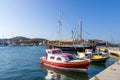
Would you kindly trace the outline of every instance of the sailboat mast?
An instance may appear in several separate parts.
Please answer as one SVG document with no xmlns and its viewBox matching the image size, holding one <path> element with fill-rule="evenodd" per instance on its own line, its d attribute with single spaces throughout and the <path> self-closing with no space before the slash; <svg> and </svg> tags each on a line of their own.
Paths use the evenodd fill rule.
<svg viewBox="0 0 120 80">
<path fill-rule="evenodd" d="M 77 44 L 81 42 L 82 38 L 82 21 L 79 21 L 78 26 L 78 39 Z"/>
<path fill-rule="evenodd" d="M 82 41 L 82 21 L 80 21 L 80 38 Z"/>
<path fill-rule="evenodd" d="M 58 37 L 59 35 L 58 43 L 59 47 L 60 45 L 61 33 L 60 31 L 61 27 L 61 22 L 60 17 L 60 13 L 59 11 L 58 22 Z"/>
</svg>

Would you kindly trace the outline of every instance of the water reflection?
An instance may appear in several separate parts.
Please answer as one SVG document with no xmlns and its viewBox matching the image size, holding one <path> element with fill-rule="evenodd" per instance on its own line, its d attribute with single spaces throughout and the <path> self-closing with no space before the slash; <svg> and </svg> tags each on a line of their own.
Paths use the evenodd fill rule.
<svg viewBox="0 0 120 80">
<path fill-rule="evenodd" d="M 91 67 L 98 68 L 106 68 L 106 62 L 92 62 L 90 65 Z"/>
<path fill-rule="evenodd" d="M 106 67 L 106 66 L 105 62 L 92 62 L 89 66 L 88 70 L 88 74 L 89 78 L 90 78 L 94 76 L 98 73 L 105 69 Z"/>
<path fill-rule="evenodd" d="M 55 68 L 42 64 L 41 63 L 41 68 L 47 70 L 47 75 L 45 77 L 46 80 L 88 80 L 88 74 L 86 72 L 82 72 L 70 71 L 63 70 Z"/>
<path fill-rule="evenodd" d="M 116 58 L 113 56 L 107 60 L 106 63 L 106 67 L 107 67 L 113 64 L 119 60 L 119 58 L 117 56 Z"/>
</svg>

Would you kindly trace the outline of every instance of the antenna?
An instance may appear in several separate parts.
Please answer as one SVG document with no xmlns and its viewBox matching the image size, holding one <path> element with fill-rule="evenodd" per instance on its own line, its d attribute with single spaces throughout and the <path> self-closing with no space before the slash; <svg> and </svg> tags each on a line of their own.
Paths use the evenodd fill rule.
<svg viewBox="0 0 120 80">
<path fill-rule="evenodd" d="M 14 37 L 13 33 L 12 35 L 11 33 L 12 39 Z"/>
<path fill-rule="evenodd" d="M 2 34 L 2 38 L 4 39 L 4 34 Z"/>
</svg>

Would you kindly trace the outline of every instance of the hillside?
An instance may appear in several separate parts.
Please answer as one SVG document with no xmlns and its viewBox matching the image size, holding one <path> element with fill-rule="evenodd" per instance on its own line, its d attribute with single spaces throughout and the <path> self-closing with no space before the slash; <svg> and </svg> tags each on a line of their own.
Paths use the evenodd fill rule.
<svg viewBox="0 0 120 80">
<path fill-rule="evenodd" d="M 40 45 L 44 45 L 45 42 L 49 40 L 41 38 L 29 38 L 21 36 L 16 36 L 18 37 L 14 37 L 9 39 L 0 39 L 0 45 L 4 44 L 7 45 L 12 45 L 10 44 L 15 45 L 31 45 L 29 46 L 38 45 L 36 46 Z"/>
</svg>

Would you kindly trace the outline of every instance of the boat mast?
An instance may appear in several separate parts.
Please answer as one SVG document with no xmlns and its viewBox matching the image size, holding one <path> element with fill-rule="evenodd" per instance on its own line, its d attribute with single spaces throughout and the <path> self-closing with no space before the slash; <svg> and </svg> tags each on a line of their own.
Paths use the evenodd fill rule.
<svg viewBox="0 0 120 80">
<path fill-rule="evenodd" d="M 80 22 L 78 22 L 77 31 L 77 46 L 79 43 L 79 39 L 80 35 L 79 31 L 80 33 Z"/>
<path fill-rule="evenodd" d="M 78 26 L 78 39 L 77 44 L 79 44 L 79 41 L 83 40 L 82 39 L 82 21 L 79 21 Z"/>
<path fill-rule="evenodd" d="M 61 22 L 60 17 L 61 19 L 60 15 L 60 11 L 59 10 L 58 22 L 58 37 L 59 35 L 58 43 L 59 47 L 60 45 L 61 33 L 60 31 L 61 27 Z"/>
<path fill-rule="evenodd" d="M 77 35 L 77 29 L 78 31 L 76 24 L 74 28 L 72 31 L 73 38 L 72 36 L 73 42 L 73 46 L 76 42 L 76 38 L 79 37 Z M 78 37 L 76 37 L 76 36 L 77 36 Z"/>
<path fill-rule="evenodd" d="M 82 41 L 82 21 L 80 21 L 80 38 Z"/>
</svg>

